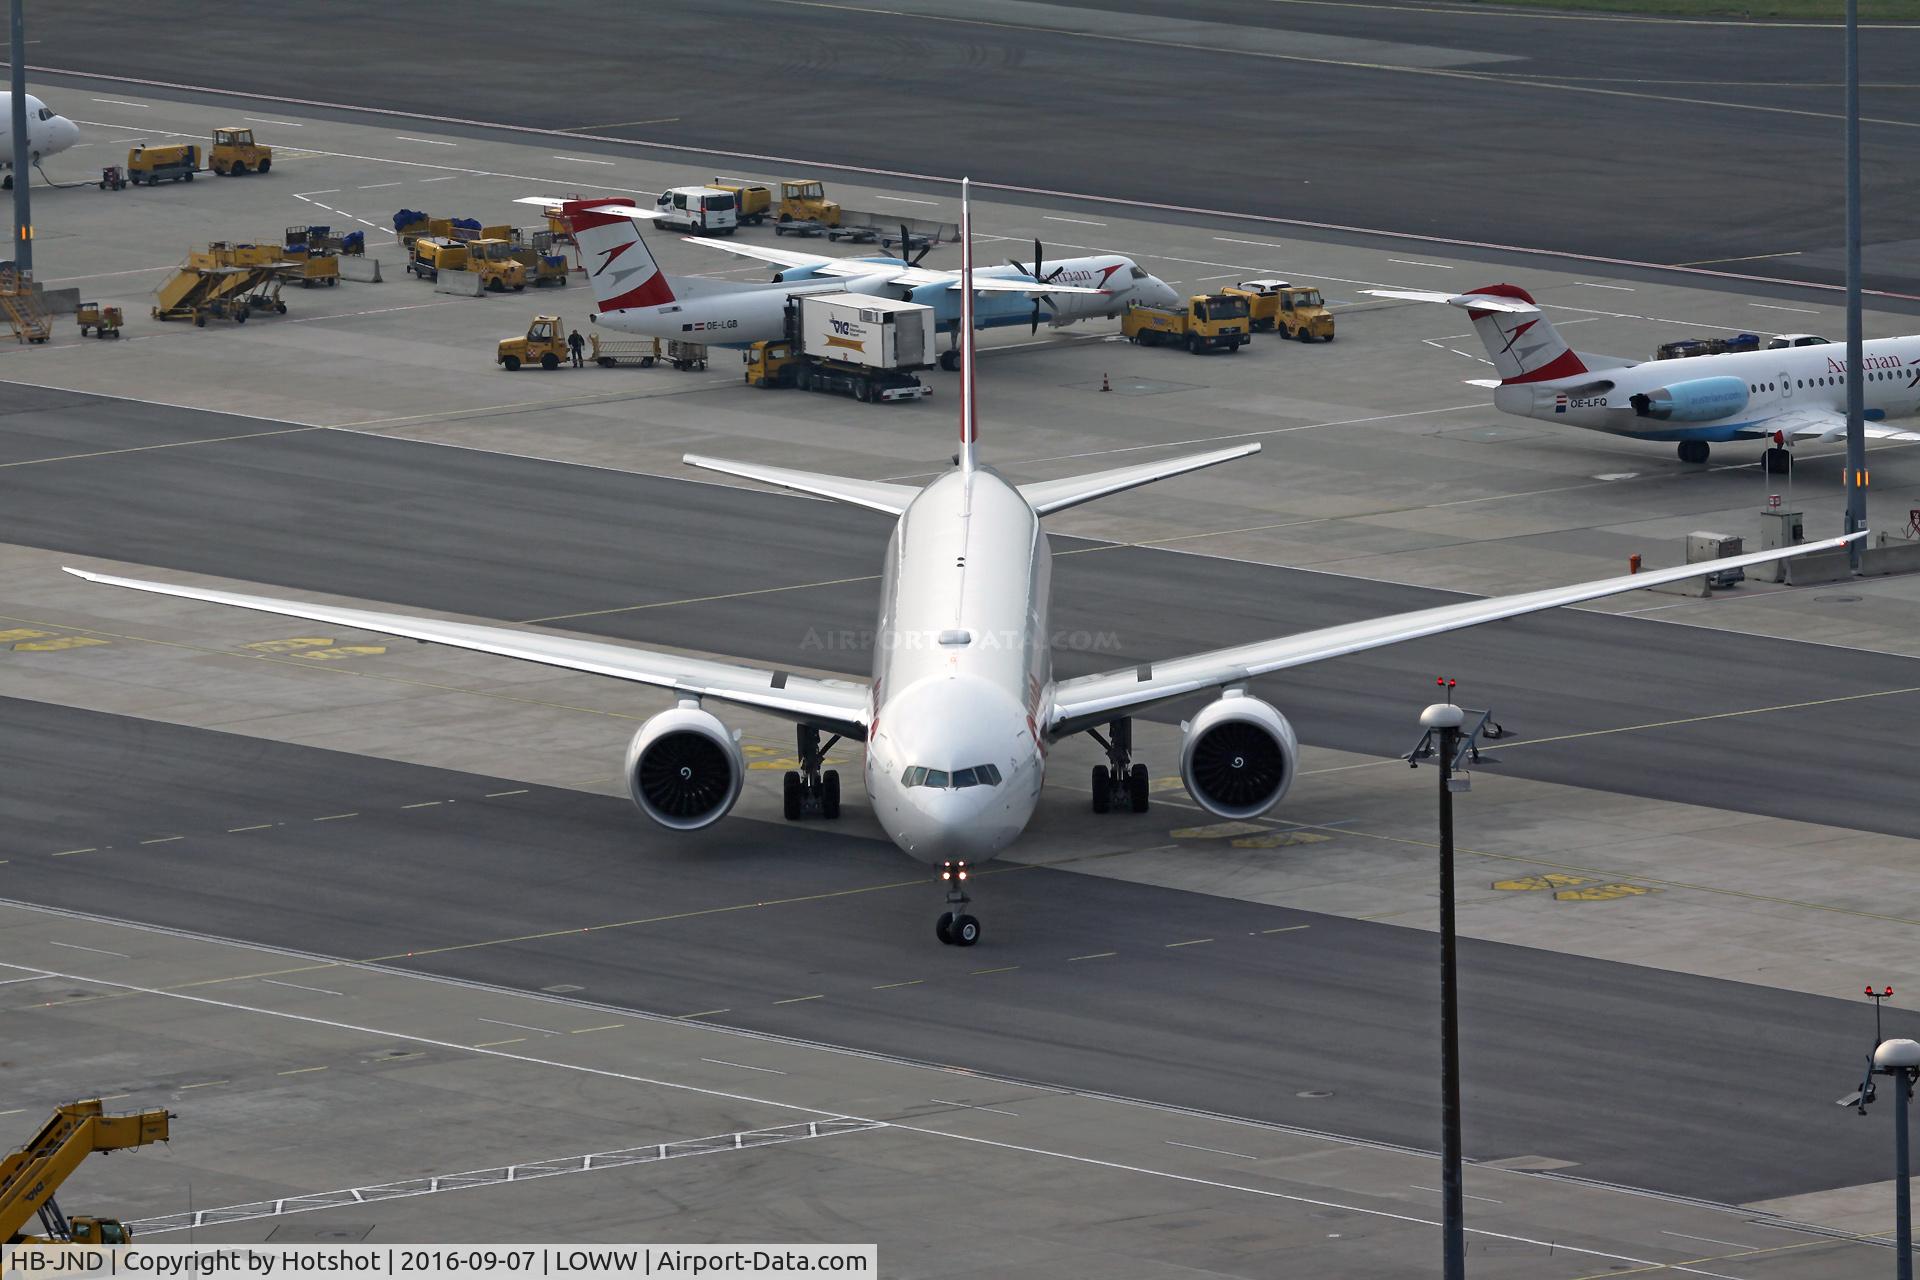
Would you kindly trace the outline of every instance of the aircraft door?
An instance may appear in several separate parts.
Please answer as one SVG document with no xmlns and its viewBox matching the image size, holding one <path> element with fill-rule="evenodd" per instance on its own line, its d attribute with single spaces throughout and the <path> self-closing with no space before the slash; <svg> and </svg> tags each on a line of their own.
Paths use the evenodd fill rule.
<svg viewBox="0 0 1920 1280">
<path fill-rule="evenodd" d="M 1792 396 L 1793 383 L 1791 378 L 1784 370 L 1777 375 L 1780 388 L 1780 395 L 1782 400 L 1790 400 Z"/>
</svg>

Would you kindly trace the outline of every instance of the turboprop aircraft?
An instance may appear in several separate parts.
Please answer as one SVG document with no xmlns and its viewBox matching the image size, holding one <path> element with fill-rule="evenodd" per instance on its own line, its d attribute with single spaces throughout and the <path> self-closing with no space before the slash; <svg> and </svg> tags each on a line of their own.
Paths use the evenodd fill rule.
<svg viewBox="0 0 1920 1280">
<path fill-rule="evenodd" d="M 619 199 L 574 201 L 527 196 L 516 202 L 556 209 L 570 219 L 599 308 L 594 323 L 647 336 L 735 347 L 785 337 L 785 308 L 791 295 L 810 292 L 849 292 L 888 296 L 934 307 L 935 323 L 956 337 L 954 347 L 941 355 L 942 368 L 958 366 L 958 273 L 919 266 L 931 246 L 922 246 L 910 259 L 889 257 L 840 258 L 688 237 L 690 243 L 718 247 L 782 267 L 772 282 L 727 282 L 698 277 L 670 277 L 659 268 L 636 227 L 661 215 Z M 1178 304 L 1176 291 L 1120 254 L 1046 261 L 1036 240 L 1033 264 L 1010 263 L 974 273 L 974 323 L 979 327 L 1050 324 L 1057 327 L 1093 318 L 1119 316 L 1132 302 Z"/>
<path fill-rule="evenodd" d="M 27 147 L 30 163 L 37 164 L 43 159 L 68 149 L 79 141 L 79 127 L 71 120 L 55 113 L 38 97 L 28 94 L 25 98 L 27 121 Z M 0 91 L 0 172 L 0 189 L 11 189 L 14 179 L 14 160 L 12 134 L 12 94 L 8 91 Z"/>
<path fill-rule="evenodd" d="M 1495 284 L 1459 294 L 1419 290 L 1361 290 L 1372 296 L 1447 304 L 1468 312 L 1501 380 L 1471 380 L 1473 385 L 1493 388 L 1495 407 L 1510 414 L 1646 440 L 1677 442 L 1681 462 L 1706 463 L 1714 442 L 1768 440 L 1763 461 L 1769 473 L 1788 470 L 1792 445 L 1802 441 L 1831 441 L 1846 434 L 1846 348 L 1812 340 L 1767 349 L 1636 363 L 1577 353 L 1563 340 L 1530 294 L 1512 284 Z M 1866 438 L 1920 441 L 1920 431 L 1885 425 L 1920 411 L 1920 337 L 1893 337 L 1866 342 L 1863 348 Z"/>
<path fill-rule="evenodd" d="M 1297 736 L 1282 713 L 1247 689 L 1256 676 L 1448 631 L 1696 576 L 1836 548 L 1864 534 L 1499 598 L 1473 599 L 1065 680 L 1054 679 L 1048 621 L 1052 556 L 1042 518 L 1085 502 L 1259 452 L 1250 443 L 1084 475 L 1018 484 L 979 461 L 972 289 L 961 288 L 959 446 L 954 465 L 922 488 L 688 455 L 687 464 L 887 513 L 897 518 L 884 558 L 872 678 L 865 684 L 520 628 L 466 623 L 68 570 L 91 581 L 430 642 L 667 688 L 677 701 L 642 724 L 626 750 L 623 772 L 634 805 L 663 827 L 689 831 L 720 821 L 740 797 L 746 768 L 737 736 L 709 705 L 747 707 L 795 722 L 800 768 L 784 776 L 785 817 L 839 817 L 840 781 L 823 758 L 842 738 L 865 741 L 864 780 L 877 823 L 900 849 L 938 871 L 947 898 L 935 932 L 942 943 L 971 947 L 982 934 L 968 895 L 971 872 L 1018 839 L 1038 805 L 1051 746 L 1084 732 L 1104 746 L 1108 762 L 1092 768 L 1093 810 L 1147 810 L 1149 770 L 1132 755 L 1131 716 L 1172 699 L 1219 691 L 1184 727 L 1178 768 L 1195 802 L 1224 819 L 1247 819 L 1266 813 L 1287 794 L 1297 772 Z M 961 282 L 973 273 L 968 205 L 963 184 Z"/>
</svg>

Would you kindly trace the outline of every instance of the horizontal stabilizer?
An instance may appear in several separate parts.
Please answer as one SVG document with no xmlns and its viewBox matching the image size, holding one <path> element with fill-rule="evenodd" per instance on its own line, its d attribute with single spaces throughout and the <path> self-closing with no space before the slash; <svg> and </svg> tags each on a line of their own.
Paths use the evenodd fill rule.
<svg viewBox="0 0 1920 1280">
<path fill-rule="evenodd" d="M 834 476 L 779 467 L 711 458 L 689 454 L 682 458 L 687 465 L 740 477 L 812 495 L 852 504 L 893 515 L 902 514 L 920 491 L 912 487 L 884 482 Z"/>
<path fill-rule="evenodd" d="M 1540 308 L 1532 302 L 1508 297 L 1480 294 L 1457 295 L 1439 291 L 1366 289 L 1359 292 L 1373 296 L 1391 299 L 1446 304 L 1466 309 L 1517 314 L 1537 314 Z"/>
<path fill-rule="evenodd" d="M 595 212 L 650 221 L 663 217 L 665 212 L 655 209 L 645 209 L 629 203 L 624 204 L 617 201 L 596 205 Z M 518 198 L 513 202 L 528 205 L 540 206 L 555 210 L 570 202 L 578 204 L 582 202 L 571 197 L 548 197 L 535 196 Z"/>
<path fill-rule="evenodd" d="M 1159 462 L 1147 463 L 1084 475 L 1021 485 L 1018 489 L 1039 515 L 1046 515 L 1115 493 L 1260 452 L 1261 445 L 1254 443 Z"/>
</svg>

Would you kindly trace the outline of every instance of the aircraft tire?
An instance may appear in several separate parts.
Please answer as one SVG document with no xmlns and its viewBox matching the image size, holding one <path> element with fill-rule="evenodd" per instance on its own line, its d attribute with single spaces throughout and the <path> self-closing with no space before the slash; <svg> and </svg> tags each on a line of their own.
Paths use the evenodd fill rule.
<svg viewBox="0 0 1920 1280">
<path fill-rule="evenodd" d="M 954 917 L 949 929 L 949 934 L 952 944 L 961 947 L 972 947 L 979 939 L 981 930 L 977 918 L 967 914 L 962 914 Z"/>
<path fill-rule="evenodd" d="M 1135 763 L 1128 774 L 1128 795 L 1132 813 L 1143 813 L 1148 811 L 1150 802 L 1149 791 L 1150 780 L 1147 766 L 1143 763 Z"/>
<path fill-rule="evenodd" d="M 801 818 L 803 805 L 803 787 L 799 771 L 790 770 L 785 773 L 783 781 L 783 805 L 785 818 L 790 821 L 796 821 Z"/>
<path fill-rule="evenodd" d="M 936 935 L 942 944 L 953 945 L 953 938 L 951 932 L 951 927 L 955 917 L 953 912 L 949 911 L 943 913 L 936 922 Z"/>
<path fill-rule="evenodd" d="M 833 820 L 840 818 L 840 778 L 837 770 L 826 770 L 822 776 L 822 797 L 821 810 L 823 819 Z"/>
<path fill-rule="evenodd" d="M 1106 813 L 1110 811 L 1111 799 L 1110 781 L 1111 777 L 1108 767 L 1104 765 L 1097 765 L 1092 768 L 1091 778 L 1092 794 L 1092 808 L 1095 813 Z"/>
</svg>

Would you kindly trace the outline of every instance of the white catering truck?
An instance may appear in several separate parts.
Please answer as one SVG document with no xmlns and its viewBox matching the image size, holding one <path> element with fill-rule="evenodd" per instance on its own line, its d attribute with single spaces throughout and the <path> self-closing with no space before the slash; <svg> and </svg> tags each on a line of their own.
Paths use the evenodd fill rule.
<svg viewBox="0 0 1920 1280">
<path fill-rule="evenodd" d="M 842 293 L 795 295 L 786 304 L 786 338 L 756 343 L 744 353 L 746 384 L 765 388 L 792 387 L 849 394 L 863 401 L 888 401 L 924 398 L 932 391 L 911 374 L 937 362 L 937 331 L 932 307 L 883 297 Z"/>
</svg>

